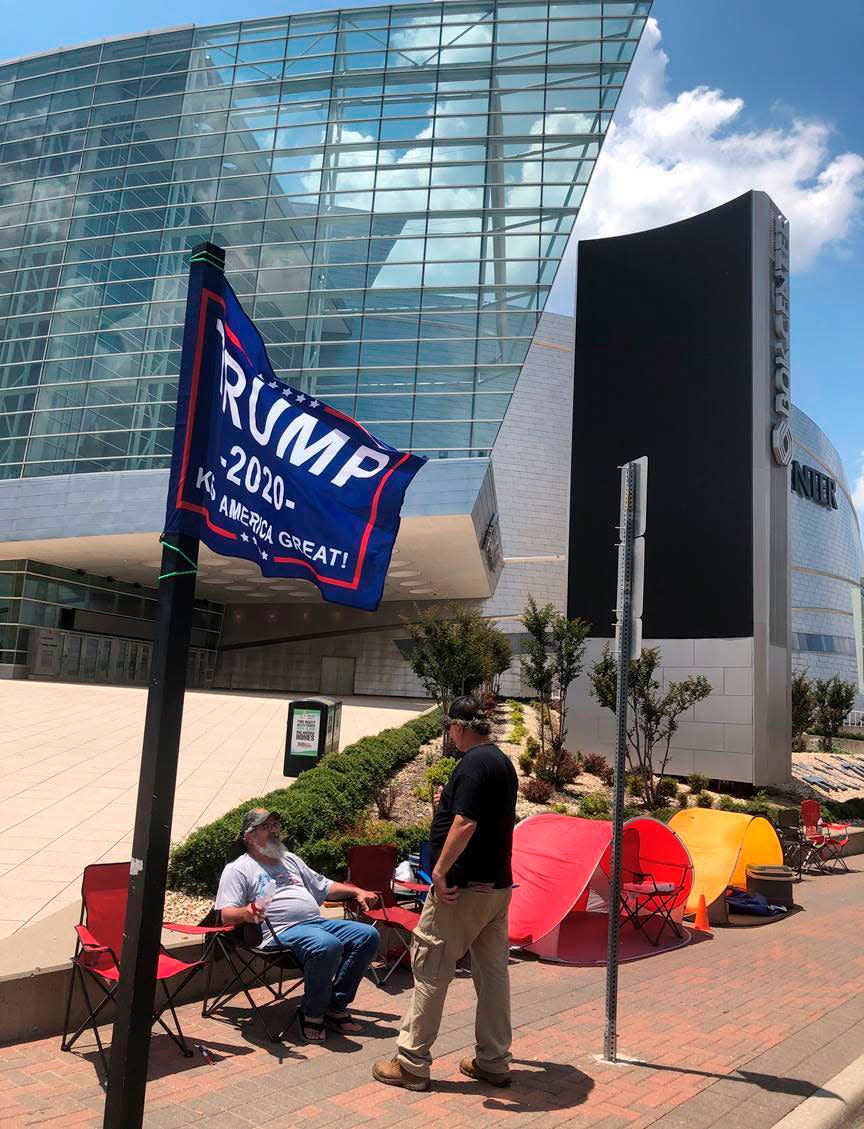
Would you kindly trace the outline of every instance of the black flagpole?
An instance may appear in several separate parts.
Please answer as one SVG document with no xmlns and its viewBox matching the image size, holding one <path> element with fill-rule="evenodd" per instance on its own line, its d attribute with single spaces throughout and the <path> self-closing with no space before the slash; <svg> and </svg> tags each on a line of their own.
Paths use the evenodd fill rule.
<svg viewBox="0 0 864 1129">
<path fill-rule="evenodd" d="M 103 1125 L 105 1129 L 136 1129 L 142 1125 L 156 990 L 156 974 L 159 955 L 182 718 L 193 617 L 199 541 L 190 534 L 173 534 L 164 542 L 139 781 L 129 886 Z M 225 254 L 221 248 L 207 242 L 194 248 L 190 265 L 190 285 L 197 263 L 224 270 Z M 197 314 L 187 303 L 182 370 L 191 365 L 189 319 Z"/>
</svg>

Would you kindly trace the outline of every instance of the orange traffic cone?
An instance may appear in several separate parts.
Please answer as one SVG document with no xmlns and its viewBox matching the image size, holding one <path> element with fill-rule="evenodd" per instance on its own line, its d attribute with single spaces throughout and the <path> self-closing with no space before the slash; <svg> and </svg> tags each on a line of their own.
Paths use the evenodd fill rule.
<svg viewBox="0 0 864 1129">
<path fill-rule="evenodd" d="M 695 917 L 694 923 L 696 930 L 703 932 L 710 932 L 710 927 L 705 896 L 704 894 L 700 894 Z"/>
</svg>

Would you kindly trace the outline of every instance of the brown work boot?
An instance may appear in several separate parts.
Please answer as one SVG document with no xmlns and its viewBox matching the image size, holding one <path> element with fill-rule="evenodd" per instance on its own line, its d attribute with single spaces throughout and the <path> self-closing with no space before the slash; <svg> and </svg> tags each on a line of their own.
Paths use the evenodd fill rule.
<svg viewBox="0 0 864 1129">
<path fill-rule="evenodd" d="M 461 1073 L 470 1078 L 487 1082 L 496 1087 L 506 1087 L 510 1085 L 512 1080 L 509 1071 L 504 1073 L 486 1071 L 479 1066 L 475 1058 L 465 1058 L 460 1061 L 459 1068 Z"/>
<path fill-rule="evenodd" d="M 391 1059 L 384 1059 L 376 1061 L 373 1065 L 372 1072 L 375 1080 L 388 1085 L 400 1087 L 412 1091 L 421 1092 L 430 1090 L 430 1079 L 414 1074 L 404 1068 L 395 1056 Z"/>
</svg>

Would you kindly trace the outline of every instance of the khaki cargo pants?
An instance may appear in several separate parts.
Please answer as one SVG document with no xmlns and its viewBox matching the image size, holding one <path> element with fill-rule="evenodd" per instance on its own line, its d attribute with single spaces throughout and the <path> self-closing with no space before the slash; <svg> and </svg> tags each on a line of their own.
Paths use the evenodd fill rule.
<svg viewBox="0 0 864 1129">
<path fill-rule="evenodd" d="M 508 912 L 512 891 L 508 888 L 483 892 L 461 889 L 456 903 L 443 903 L 429 893 L 412 941 L 413 995 L 397 1042 L 397 1058 L 405 1069 L 419 1076 L 429 1077 L 432 1060 L 431 1048 L 438 1034 L 445 1000 L 458 961 L 470 950 L 471 970 L 477 996 L 475 1032 L 477 1064 L 485 1070 L 496 1073 L 508 1073 L 512 1037 L 510 1011 Z"/>
</svg>

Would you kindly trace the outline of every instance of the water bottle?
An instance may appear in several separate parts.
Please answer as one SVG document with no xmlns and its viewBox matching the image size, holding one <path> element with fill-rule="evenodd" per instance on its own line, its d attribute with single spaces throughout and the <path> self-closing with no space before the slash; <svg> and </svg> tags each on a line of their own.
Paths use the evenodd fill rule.
<svg viewBox="0 0 864 1129">
<path fill-rule="evenodd" d="M 256 909 L 261 913 L 265 913 L 277 890 L 277 882 L 271 877 L 259 890 L 253 903 Z"/>
</svg>

